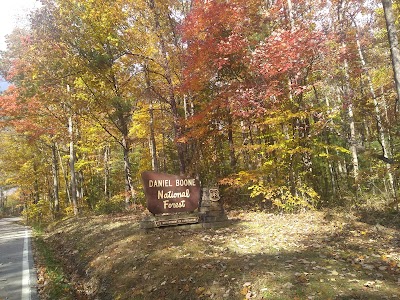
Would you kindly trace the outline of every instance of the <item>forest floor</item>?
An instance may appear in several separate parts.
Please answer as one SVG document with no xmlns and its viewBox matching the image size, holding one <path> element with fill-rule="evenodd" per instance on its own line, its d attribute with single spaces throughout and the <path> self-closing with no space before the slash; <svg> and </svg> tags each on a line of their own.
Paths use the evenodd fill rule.
<svg viewBox="0 0 400 300">
<path fill-rule="evenodd" d="M 205 229 L 181 227 L 163 228 L 145 232 L 139 228 L 140 215 L 96 216 L 67 219 L 54 225 L 35 239 L 41 299 L 119 299 L 181 300 L 198 299 L 359 299 L 400 299 L 400 214 L 368 210 L 355 212 L 317 211 L 295 214 L 271 214 L 259 212 L 231 211 L 228 216 L 232 221 L 229 226 L 216 229 Z M 43 248 L 54 257 L 54 266 L 45 261 Z M 62 291 L 54 297 L 55 284 Z M 55 268 L 61 275 L 51 275 Z"/>
</svg>

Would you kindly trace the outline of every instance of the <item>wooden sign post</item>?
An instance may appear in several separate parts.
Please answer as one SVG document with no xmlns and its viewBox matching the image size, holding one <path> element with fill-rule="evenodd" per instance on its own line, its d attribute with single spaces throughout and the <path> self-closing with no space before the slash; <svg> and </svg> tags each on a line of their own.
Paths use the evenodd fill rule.
<svg viewBox="0 0 400 300">
<path fill-rule="evenodd" d="M 147 171 L 142 173 L 142 180 L 148 209 L 153 215 L 142 220 L 140 225 L 142 229 L 151 229 L 161 227 L 190 224 L 191 226 L 212 227 L 221 224 L 225 224 L 227 219 L 221 204 L 218 188 L 205 188 L 201 189 L 199 180 L 182 176 Z"/>
</svg>

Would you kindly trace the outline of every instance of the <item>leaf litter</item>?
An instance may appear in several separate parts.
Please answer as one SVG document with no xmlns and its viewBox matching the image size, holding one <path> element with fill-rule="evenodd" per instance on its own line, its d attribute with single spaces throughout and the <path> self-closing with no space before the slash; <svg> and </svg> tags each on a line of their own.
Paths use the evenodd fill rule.
<svg viewBox="0 0 400 300">
<path fill-rule="evenodd" d="M 355 213 L 313 211 L 296 214 L 271 214 L 260 212 L 233 211 L 229 215 L 234 222 L 226 227 L 215 229 L 199 229 L 188 227 L 163 228 L 147 232 L 142 231 L 137 227 L 140 217 L 127 215 L 74 218 L 59 223 L 48 232 L 45 240 L 60 257 L 68 273 L 70 282 L 82 299 L 225 299 L 400 299 L 400 238 L 398 226 L 387 226 L 376 223 L 366 222 Z"/>
</svg>

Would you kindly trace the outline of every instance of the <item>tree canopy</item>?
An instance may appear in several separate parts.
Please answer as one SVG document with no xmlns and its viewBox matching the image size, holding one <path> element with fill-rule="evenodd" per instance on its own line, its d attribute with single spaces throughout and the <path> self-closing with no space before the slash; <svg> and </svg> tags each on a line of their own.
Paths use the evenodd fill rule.
<svg viewBox="0 0 400 300">
<path fill-rule="evenodd" d="M 250 203 L 260 208 L 272 207 L 289 211 L 348 203 L 359 204 L 373 196 L 385 200 L 386 204 L 398 203 L 399 148 L 398 101 L 395 63 L 397 52 L 393 52 L 393 30 L 398 24 L 385 18 L 388 3 L 355 1 L 261 0 L 117 0 L 113 1 L 79 0 L 42 0 L 42 6 L 30 15 L 30 28 L 15 30 L 8 38 L 8 49 L 1 53 L 0 72 L 11 85 L 0 95 L 2 144 L 0 156 L 2 187 L 19 187 L 20 198 L 27 205 L 40 208 L 42 213 L 55 216 L 86 210 L 105 212 L 144 203 L 140 175 L 143 170 L 153 170 L 197 177 L 205 185 L 220 185 L 226 203 L 245 206 Z M 398 16 L 399 6 L 390 4 L 391 13 Z"/>
</svg>

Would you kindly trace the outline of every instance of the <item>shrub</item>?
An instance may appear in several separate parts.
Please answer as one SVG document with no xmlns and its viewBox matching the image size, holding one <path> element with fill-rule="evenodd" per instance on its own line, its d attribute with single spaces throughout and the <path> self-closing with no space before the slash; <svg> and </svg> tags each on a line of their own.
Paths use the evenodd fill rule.
<svg viewBox="0 0 400 300">
<path fill-rule="evenodd" d="M 122 212 L 125 210 L 125 202 L 124 198 L 120 195 L 116 195 L 110 199 L 101 199 L 96 205 L 94 211 L 98 214 L 106 214 Z"/>
<path fill-rule="evenodd" d="M 311 209 L 316 208 L 319 201 L 320 197 L 312 188 L 304 185 L 300 187 L 297 187 L 295 193 L 292 193 L 287 186 L 270 187 L 266 187 L 261 183 L 259 184 L 250 186 L 249 188 L 251 192 L 250 196 L 253 198 L 262 195 L 263 197 L 263 201 L 270 202 L 276 207 L 280 210 L 287 212 L 294 212 L 303 209 Z"/>
</svg>

